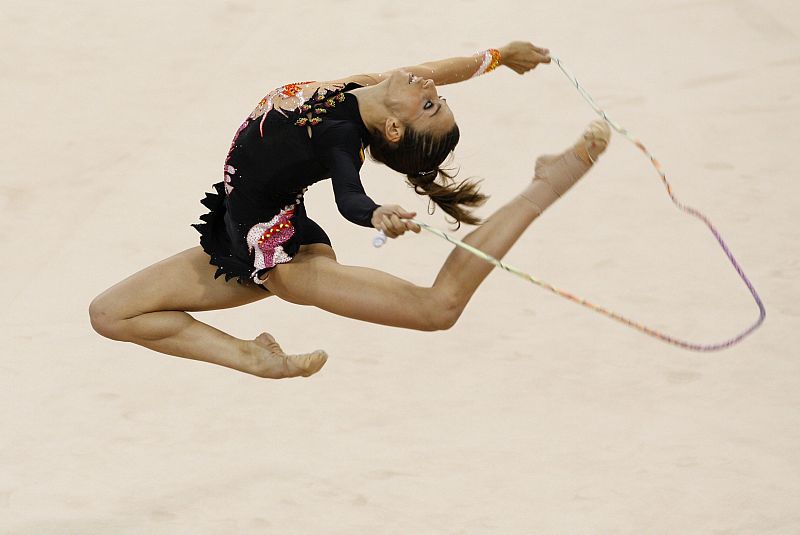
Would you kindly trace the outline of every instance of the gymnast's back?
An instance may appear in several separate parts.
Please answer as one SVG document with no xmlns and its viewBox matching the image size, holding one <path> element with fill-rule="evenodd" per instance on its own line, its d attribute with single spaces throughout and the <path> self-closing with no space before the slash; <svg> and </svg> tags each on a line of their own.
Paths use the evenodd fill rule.
<svg viewBox="0 0 800 535">
<path fill-rule="evenodd" d="M 336 178 L 345 181 L 358 179 L 358 172 L 363 164 L 364 154 L 370 135 L 360 115 L 357 98 L 349 90 L 367 85 L 369 78 L 362 75 L 348 80 L 333 82 L 309 82 L 291 83 L 274 89 L 262 99 L 236 132 L 225 162 L 225 191 L 231 199 L 230 208 L 234 218 L 245 223 L 249 218 L 246 212 L 261 212 L 265 203 L 271 205 L 289 202 L 311 185 L 338 172 Z M 349 184 L 349 190 L 358 189 L 359 184 Z"/>
<path fill-rule="evenodd" d="M 361 75 L 367 78 L 364 84 L 351 80 L 323 84 L 312 82 L 287 84 L 272 91 L 264 97 L 236 131 L 225 161 L 223 180 L 214 184 L 215 193 L 208 194 L 200 201 L 208 210 L 193 227 L 200 233 L 200 245 L 210 257 L 210 263 L 218 267 L 215 277 L 238 278 L 239 282 L 251 281 L 263 288 L 262 277 L 277 264 L 289 262 L 303 245 L 320 244 L 333 246 L 327 232 L 306 213 L 304 193 L 313 184 L 330 177 L 338 210 L 349 222 L 372 228 L 371 217 L 378 205 L 365 193 L 360 177 L 365 148 L 369 145 L 370 134 L 361 117 L 356 96 L 348 91 L 369 84 L 369 75 Z"/>
</svg>

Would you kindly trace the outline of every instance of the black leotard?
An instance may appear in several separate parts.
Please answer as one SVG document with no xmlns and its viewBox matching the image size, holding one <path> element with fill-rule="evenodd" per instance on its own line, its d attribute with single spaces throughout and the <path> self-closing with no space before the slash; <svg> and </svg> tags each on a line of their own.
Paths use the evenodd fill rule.
<svg viewBox="0 0 800 535">
<path fill-rule="evenodd" d="M 234 138 L 225 163 L 224 180 L 213 185 L 218 194 L 208 193 L 201 203 L 211 210 L 199 218 L 205 223 L 191 225 L 200 232 L 200 244 L 210 256 L 210 263 L 218 267 L 215 278 L 225 274 L 227 280 L 237 276 L 240 283 L 254 283 L 265 289 L 260 283 L 268 271 L 277 264 L 291 261 L 302 244 L 331 243 L 325 231 L 307 216 L 302 195 L 310 185 L 331 177 L 337 206 L 341 214 L 353 223 L 370 228 L 372 212 L 379 206 L 365 194 L 359 175 L 369 141 L 369 133 L 361 118 L 356 97 L 348 91 L 362 85 L 350 83 L 332 90 L 320 88 L 309 97 L 303 97 L 304 83 L 281 86 L 265 97 L 256 109 L 241 125 Z M 272 98 L 289 97 L 298 106 L 293 109 L 273 107 Z"/>
</svg>

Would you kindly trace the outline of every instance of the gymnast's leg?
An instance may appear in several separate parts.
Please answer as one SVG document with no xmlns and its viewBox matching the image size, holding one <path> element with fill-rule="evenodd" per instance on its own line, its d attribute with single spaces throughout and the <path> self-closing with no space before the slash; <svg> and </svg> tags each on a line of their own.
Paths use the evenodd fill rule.
<svg viewBox="0 0 800 535">
<path fill-rule="evenodd" d="M 161 353 L 213 363 L 262 377 L 277 378 L 313 374 L 321 368 L 327 358 L 323 351 L 304 355 L 287 355 L 269 334 L 263 333 L 254 340 L 239 339 L 193 318 L 188 312 L 232 308 L 257 301 L 272 294 L 253 286 L 241 285 L 233 280 L 225 282 L 224 277 L 214 278 L 215 266 L 209 265 L 209 257 L 200 246 L 195 246 L 141 270 L 108 289 L 95 298 L 89 306 L 89 314 L 93 328 L 100 334 L 111 339 L 135 343 Z"/>
<path fill-rule="evenodd" d="M 448 257 L 431 287 L 421 287 L 387 273 L 368 268 L 340 265 L 330 257 L 317 254 L 299 255 L 290 263 L 275 267 L 265 285 L 274 293 L 283 299 L 297 304 L 312 305 L 343 316 L 379 324 L 429 331 L 447 329 L 455 323 L 475 291 L 494 266 L 457 246 Z M 611 131 L 604 122 L 595 121 L 588 127 L 580 141 L 561 154 L 541 157 L 537 161 L 535 178 L 521 193 L 492 215 L 463 241 L 498 259 L 502 258 L 531 223 L 551 204 L 588 171 L 596 157 L 606 149 Z"/>
</svg>

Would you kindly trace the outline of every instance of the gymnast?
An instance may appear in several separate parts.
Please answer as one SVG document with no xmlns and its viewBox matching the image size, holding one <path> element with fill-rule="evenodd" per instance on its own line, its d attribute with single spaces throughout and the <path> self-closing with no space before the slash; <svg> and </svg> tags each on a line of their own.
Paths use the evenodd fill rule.
<svg viewBox="0 0 800 535">
<path fill-rule="evenodd" d="M 377 204 L 364 192 L 359 173 L 367 152 L 371 159 L 405 175 L 407 183 L 459 223 L 477 226 L 463 241 L 500 260 L 535 219 L 589 170 L 610 141 L 610 130 L 604 121 L 593 121 L 574 144 L 559 154 L 541 156 L 536 160 L 534 176 L 517 195 L 483 222 L 469 211 L 488 200 L 474 181 L 459 181 L 442 166 L 461 136 L 452 111 L 436 87 L 481 76 L 503 65 L 521 75 L 550 60 L 549 50 L 517 40 L 501 48 L 378 73 L 354 75 L 334 81 L 289 83 L 268 93 L 238 128 L 224 163 L 223 178 L 201 202 L 208 210 L 193 227 L 200 233 L 200 244 L 158 262 L 126 278 L 94 298 L 88 309 L 92 326 L 101 335 L 114 340 L 131 342 L 158 352 L 208 362 L 266 378 L 306 377 L 318 372 L 328 359 L 325 351 L 288 355 L 266 331 L 252 340 L 239 339 L 195 319 L 189 312 L 237 307 L 275 295 L 291 303 L 314 306 L 345 317 L 385 325 L 427 331 L 450 329 L 494 266 L 457 247 L 449 254 L 431 287 L 420 286 L 379 270 L 339 264 L 327 234 L 306 213 L 303 198 L 308 186 L 330 177 L 338 210 L 351 223 L 380 230 L 390 239 L 421 228 L 410 220 L 417 214 L 394 204 Z"/>
</svg>

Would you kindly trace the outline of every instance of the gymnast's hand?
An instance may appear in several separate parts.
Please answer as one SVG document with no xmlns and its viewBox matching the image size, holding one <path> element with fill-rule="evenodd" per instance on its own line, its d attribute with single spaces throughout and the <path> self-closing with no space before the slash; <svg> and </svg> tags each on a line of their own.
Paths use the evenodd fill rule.
<svg viewBox="0 0 800 535">
<path fill-rule="evenodd" d="M 382 231 L 388 237 L 395 238 L 403 234 L 408 230 L 419 233 L 422 228 L 418 225 L 409 221 L 402 221 L 416 216 L 416 212 L 408 212 L 398 205 L 382 205 L 375 209 L 372 216 L 371 223 L 374 228 Z"/>
<path fill-rule="evenodd" d="M 550 63 L 551 59 L 549 55 L 549 49 L 538 47 L 529 42 L 518 41 L 514 41 L 499 49 L 501 56 L 501 63 L 510 68 L 519 74 L 523 74 L 527 71 L 532 70 L 540 63 Z"/>
</svg>

